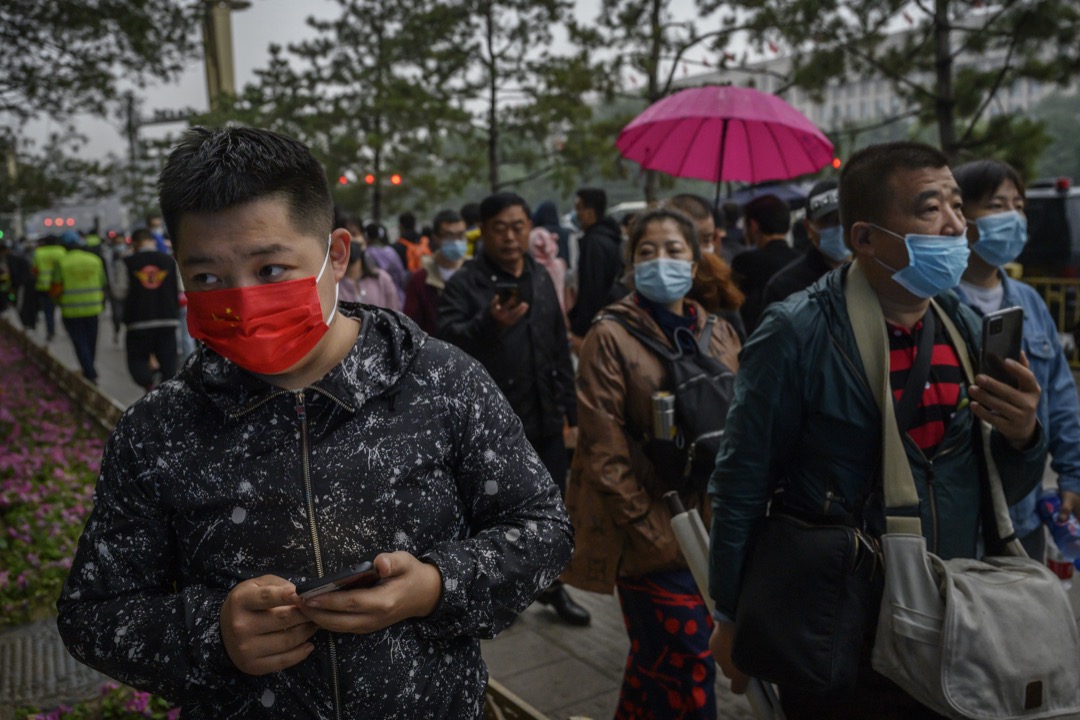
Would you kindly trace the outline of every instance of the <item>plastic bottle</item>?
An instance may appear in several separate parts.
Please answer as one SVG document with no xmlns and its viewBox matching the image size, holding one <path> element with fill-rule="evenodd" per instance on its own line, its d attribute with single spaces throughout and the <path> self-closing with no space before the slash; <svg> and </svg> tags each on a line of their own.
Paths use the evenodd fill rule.
<svg viewBox="0 0 1080 720">
<path fill-rule="evenodd" d="M 1060 497 L 1056 491 L 1047 491 L 1040 496 L 1037 503 L 1037 508 L 1040 518 L 1048 527 L 1055 544 L 1064 561 L 1073 563 L 1076 567 L 1080 569 L 1080 522 L 1075 515 L 1071 514 L 1063 521 L 1058 518 L 1060 507 Z"/>
</svg>

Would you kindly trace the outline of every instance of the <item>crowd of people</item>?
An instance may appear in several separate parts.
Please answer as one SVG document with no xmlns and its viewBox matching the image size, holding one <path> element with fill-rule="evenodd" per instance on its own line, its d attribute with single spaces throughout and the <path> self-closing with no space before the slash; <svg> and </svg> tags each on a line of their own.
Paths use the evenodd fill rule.
<svg viewBox="0 0 1080 720">
<path fill-rule="evenodd" d="M 716 718 L 716 667 L 743 693 L 749 679 L 731 658 L 742 585 L 748 571 L 784 573 L 785 568 L 749 568 L 754 533 L 767 515 L 782 511 L 810 522 L 846 524 L 879 538 L 886 522 L 881 489 L 882 419 L 853 331 L 852 286 L 872 292 L 889 389 L 903 413 L 903 448 L 920 497 L 917 510 L 929 550 L 943 558 L 978 558 L 986 472 L 975 437 L 986 422 L 1017 535 L 1034 559 L 1046 555 L 1045 533 L 1034 506 L 1049 452 L 1064 515 L 1080 511 L 1080 400 L 1050 314 L 1035 291 L 1003 272 L 1026 243 L 1023 178 L 1007 164 L 987 159 L 952 168 L 939 150 L 912 141 L 873 146 L 854 154 L 839 176 L 815 183 L 796 222 L 805 247 L 793 247 L 792 208 L 772 194 L 726 209 L 694 195 L 673 196 L 625 221 L 610 216 L 604 190 L 583 187 L 574 197 L 575 228 L 562 225 L 555 206 L 501 191 L 457 210 L 441 209 L 422 227 L 412 213 L 400 214 L 395 232 L 333 207 L 323 169 L 304 145 L 266 130 L 190 130 L 168 158 L 158 186 L 166 234 L 149 222 L 115 258 L 78 236 L 43 240 L 24 270 L 35 299 L 52 335 L 51 304 L 56 298 L 73 343 L 86 342 L 107 298 L 125 325 L 130 373 L 150 393 L 126 414 L 108 443 L 93 509 L 59 605 L 61 633 L 74 656 L 119 680 L 166 696 L 192 717 L 480 717 L 486 675 L 478 648 L 536 599 L 572 626 L 591 622 L 565 586 L 618 596 L 631 644 L 615 718 Z M 855 687 L 839 695 L 779 686 L 787 718 L 940 718 L 871 666 L 868 636 Z M 1023 356 L 1005 363 L 1010 382 L 960 370 L 980 350 L 980 315 L 1018 305 L 1024 309 Z M 672 491 L 711 526 L 710 611 L 682 552 L 664 495 Z M 366 561 L 373 563 L 379 584 L 312 597 L 303 584 Z M 179 330 L 200 341 L 193 358 L 177 371 Z M 86 379 L 94 378 L 92 350 L 78 354 Z"/>
</svg>

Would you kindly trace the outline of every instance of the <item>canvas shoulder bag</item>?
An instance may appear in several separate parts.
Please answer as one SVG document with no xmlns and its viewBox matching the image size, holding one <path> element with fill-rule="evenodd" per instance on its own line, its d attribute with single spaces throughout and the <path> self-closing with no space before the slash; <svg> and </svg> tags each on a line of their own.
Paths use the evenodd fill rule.
<svg viewBox="0 0 1080 720">
<path fill-rule="evenodd" d="M 879 303 L 856 260 L 849 272 L 845 289 L 846 302 L 862 361 L 882 413 L 884 493 L 887 531 L 882 540 L 885 586 L 872 656 L 872 666 L 928 708 L 949 717 L 982 720 L 1073 717 L 1080 713 L 1080 638 L 1067 595 L 1057 577 L 1041 563 L 1027 558 L 1013 532 L 1001 479 L 990 451 L 990 426 L 981 422 L 981 448 L 985 458 L 986 482 L 994 517 L 983 530 L 1006 548 L 1007 556 L 945 560 L 927 551 L 919 513 L 919 500 L 890 399 L 887 335 Z M 975 378 L 965 342 L 950 318 L 931 300 L 931 309 L 946 329 L 960 359 L 968 384 Z"/>
</svg>

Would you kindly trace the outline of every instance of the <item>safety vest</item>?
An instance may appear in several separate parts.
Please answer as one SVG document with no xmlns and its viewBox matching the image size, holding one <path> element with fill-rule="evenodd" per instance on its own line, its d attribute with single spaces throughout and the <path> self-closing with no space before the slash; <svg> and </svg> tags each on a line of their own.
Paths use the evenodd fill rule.
<svg viewBox="0 0 1080 720">
<path fill-rule="evenodd" d="M 57 283 L 63 288 L 58 300 L 63 318 L 76 318 L 97 316 L 103 311 L 105 295 L 104 289 L 106 284 L 104 265 L 97 255 L 83 250 L 73 249 L 67 252 L 57 266 Z"/>
<path fill-rule="evenodd" d="M 33 256 L 33 272 L 36 278 L 35 283 L 35 290 L 42 291 L 49 291 L 53 282 L 55 270 L 59 260 L 65 256 L 66 250 L 62 245 L 42 245 L 35 250 Z"/>
</svg>

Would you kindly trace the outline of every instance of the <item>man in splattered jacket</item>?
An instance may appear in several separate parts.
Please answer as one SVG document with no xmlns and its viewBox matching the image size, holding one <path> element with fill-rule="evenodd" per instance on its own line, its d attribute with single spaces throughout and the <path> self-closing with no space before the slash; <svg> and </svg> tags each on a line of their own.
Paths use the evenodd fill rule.
<svg viewBox="0 0 1080 720">
<path fill-rule="evenodd" d="M 301 143 L 265 130 L 192 129 L 171 154 L 159 179 L 160 201 L 189 297 L 188 327 L 202 343 L 178 376 L 128 409 L 106 447 L 96 499 L 59 605 L 61 634 L 73 655 L 112 677 L 178 703 L 190 718 L 475 718 L 481 715 L 486 676 L 478 639 L 493 636 L 557 577 L 572 552 L 572 533 L 558 491 L 522 434 L 521 424 L 482 367 L 454 348 L 427 336 L 404 316 L 362 305 L 336 304 L 336 286 L 347 266 L 351 236 L 332 226 L 332 206 L 323 168 Z M 377 586 L 300 599 L 297 585 L 372 560 L 380 578 Z"/>
</svg>

